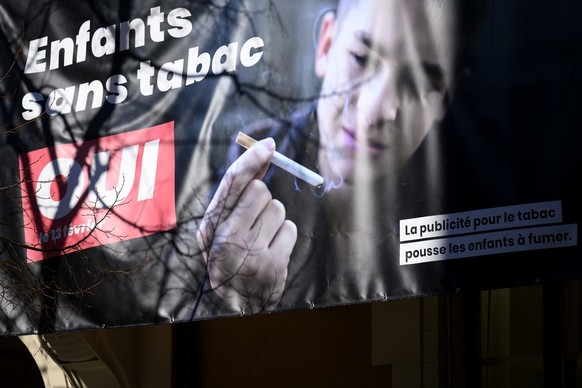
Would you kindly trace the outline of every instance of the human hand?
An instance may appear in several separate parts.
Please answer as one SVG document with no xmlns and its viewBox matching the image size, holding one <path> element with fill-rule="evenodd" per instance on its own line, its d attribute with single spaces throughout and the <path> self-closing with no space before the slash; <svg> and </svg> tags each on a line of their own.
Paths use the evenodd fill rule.
<svg viewBox="0 0 582 388">
<path fill-rule="evenodd" d="M 245 309 L 255 312 L 274 309 L 281 298 L 287 276 L 287 269 L 289 258 L 297 238 L 296 226 L 290 221 L 285 219 L 285 209 L 282 203 L 272 198 L 271 194 L 266 185 L 261 180 L 264 176 L 276 146 L 272 139 L 265 139 L 255 144 L 244 153 L 229 167 L 208 207 L 202 220 L 197 235 L 197 239 L 207 265 L 211 286 L 232 308 Z"/>
</svg>

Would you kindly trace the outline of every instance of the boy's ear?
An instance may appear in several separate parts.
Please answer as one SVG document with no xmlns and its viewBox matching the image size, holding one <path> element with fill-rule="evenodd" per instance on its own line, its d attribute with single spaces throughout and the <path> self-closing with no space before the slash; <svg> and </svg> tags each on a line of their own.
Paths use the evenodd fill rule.
<svg viewBox="0 0 582 388">
<path fill-rule="evenodd" d="M 316 50 L 315 71 L 316 75 L 323 78 L 326 72 L 329 58 L 329 53 L 335 34 L 335 26 L 336 18 L 335 13 L 330 11 L 323 16 Z"/>
</svg>

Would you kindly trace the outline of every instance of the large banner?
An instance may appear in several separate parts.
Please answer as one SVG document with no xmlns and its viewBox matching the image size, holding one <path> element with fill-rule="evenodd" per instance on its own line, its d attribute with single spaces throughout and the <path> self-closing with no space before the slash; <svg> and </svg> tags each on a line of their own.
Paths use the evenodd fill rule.
<svg viewBox="0 0 582 388">
<path fill-rule="evenodd" d="M 582 137 L 581 4 L 578 0 L 552 1 L 442 0 L 306 0 L 173 1 L 5 0 L 0 5 L 0 286 L 0 332 L 4 335 L 172 322 L 460 292 L 582 278 L 578 237 Z"/>
</svg>

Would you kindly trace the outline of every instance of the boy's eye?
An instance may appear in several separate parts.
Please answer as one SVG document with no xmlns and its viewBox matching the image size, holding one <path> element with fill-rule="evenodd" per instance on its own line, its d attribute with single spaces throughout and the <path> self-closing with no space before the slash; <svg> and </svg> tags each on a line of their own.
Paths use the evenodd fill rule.
<svg viewBox="0 0 582 388">
<path fill-rule="evenodd" d="M 410 92 L 414 95 L 418 95 L 418 86 L 413 74 L 409 68 L 406 68 L 401 70 L 399 74 L 398 81 L 399 90 Z"/>
<path fill-rule="evenodd" d="M 357 52 L 351 52 L 351 55 L 355 62 L 359 67 L 364 68 L 368 65 L 369 56 L 356 53 Z"/>
<path fill-rule="evenodd" d="M 428 69 L 424 68 L 422 73 L 414 74 L 410 67 L 401 70 L 399 74 L 399 84 L 400 90 L 408 92 L 417 97 L 422 92 L 442 92 L 443 88 L 443 79 L 440 72 L 432 72 Z"/>
</svg>

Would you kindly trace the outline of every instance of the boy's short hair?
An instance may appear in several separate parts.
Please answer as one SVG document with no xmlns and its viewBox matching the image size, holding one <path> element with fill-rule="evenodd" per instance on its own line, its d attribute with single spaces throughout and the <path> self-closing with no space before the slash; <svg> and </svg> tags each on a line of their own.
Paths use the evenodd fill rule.
<svg viewBox="0 0 582 388">
<path fill-rule="evenodd" d="M 456 35 L 458 36 L 457 46 L 460 57 L 463 57 L 470 52 L 475 39 L 476 32 L 484 17 L 485 11 L 489 0 L 423 0 L 426 1 L 438 1 L 442 3 L 453 2 L 456 11 L 457 29 Z M 367 0 L 339 0 L 337 8 L 336 15 L 339 25 L 346 14 L 352 8 L 362 1 Z M 404 2 L 409 0 L 400 0 Z"/>
</svg>

